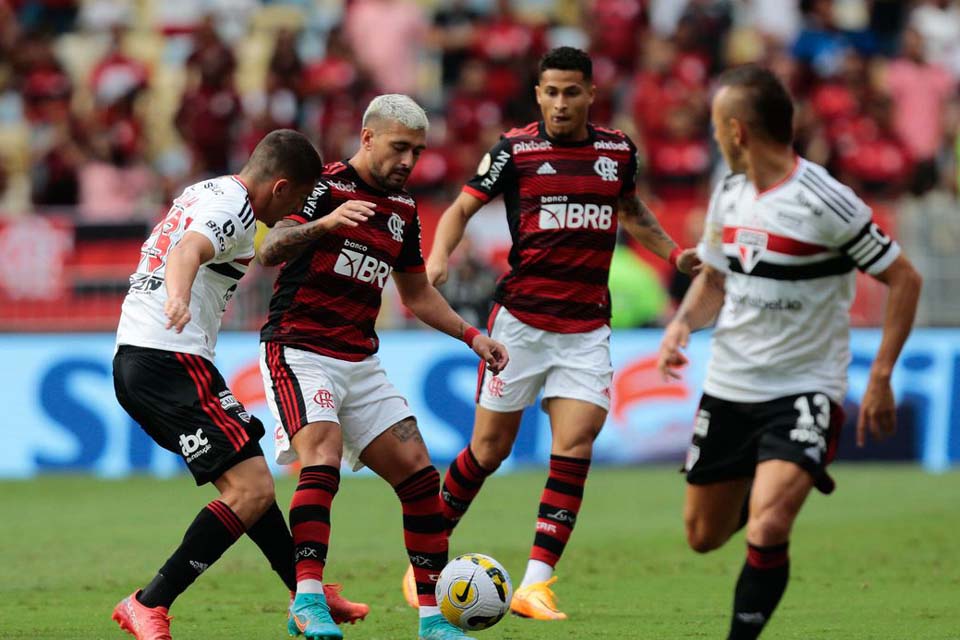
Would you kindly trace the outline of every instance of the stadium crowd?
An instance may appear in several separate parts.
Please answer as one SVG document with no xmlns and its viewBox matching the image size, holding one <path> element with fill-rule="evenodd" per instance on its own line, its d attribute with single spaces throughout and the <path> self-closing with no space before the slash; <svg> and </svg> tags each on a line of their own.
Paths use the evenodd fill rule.
<svg viewBox="0 0 960 640">
<path fill-rule="evenodd" d="M 0 219 L 35 211 L 65 211 L 80 222 L 154 220 L 182 187 L 205 176 L 233 172 L 267 131 L 294 126 L 316 142 L 328 160 L 344 158 L 356 140 L 360 109 L 377 93 L 396 92 L 414 95 L 431 113 L 430 148 L 423 154 L 408 187 L 420 197 L 423 216 L 443 210 L 502 130 L 537 118 L 532 93 L 538 56 L 551 47 L 567 44 L 591 51 L 597 92 L 591 119 L 625 130 L 639 145 L 645 198 L 683 243 L 696 242 L 712 174 L 723 169 L 710 136 L 708 109 L 712 78 L 723 68 L 763 60 L 788 84 L 798 101 L 797 150 L 880 206 L 935 191 L 956 192 L 960 62 L 960 6 L 954 1 L 808 0 L 337 0 L 264 3 L 252 0 L 0 0 Z M 465 253 L 464 273 L 452 279 L 470 291 L 458 296 L 468 306 L 489 298 L 488 255 Z"/>
</svg>

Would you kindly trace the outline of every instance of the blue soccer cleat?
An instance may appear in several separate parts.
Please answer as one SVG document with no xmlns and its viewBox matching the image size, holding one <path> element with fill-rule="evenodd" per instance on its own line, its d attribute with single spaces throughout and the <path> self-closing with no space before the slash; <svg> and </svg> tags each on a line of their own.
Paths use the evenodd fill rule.
<svg viewBox="0 0 960 640">
<path fill-rule="evenodd" d="M 424 617 L 420 619 L 419 640 L 475 640 L 471 637 L 466 635 L 463 630 L 453 625 L 442 615 L 433 615 L 435 616 Z"/>
<path fill-rule="evenodd" d="M 297 594 L 289 610 L 288 631 L 291 636 L 303 636 L 307 640 L 338 640 L 343 638 L 343 634 L 334 622 L 331 616 L 329 607 L 323 594 L 305 593 L 307 594 Z"/>
</svg>

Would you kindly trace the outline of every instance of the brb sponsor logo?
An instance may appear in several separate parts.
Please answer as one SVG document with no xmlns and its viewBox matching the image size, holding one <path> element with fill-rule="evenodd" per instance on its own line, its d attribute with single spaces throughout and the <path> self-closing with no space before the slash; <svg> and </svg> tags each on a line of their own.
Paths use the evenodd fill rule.
<svg viewBox="0 0 960 640">
<path fill-rule="evenodd" d="M 614 211 L 612 205 L 585 204 L 570 202 L 566 202 L 567 196 L 548 196 L 542 198 L 542 203 L 540 208 L 539 225 L 541 230 L 582 229 L 608 230 L 612 228 L 613 215 Z"/>
<path fill-rule="evenodd" d="M 202 428 L 198 428 L 195 434 L 187 435 L 180 435 L 179 441 L 181 445 L 181 451 L 187 463 L 191 462 L 202 455 L 208 452 L 212 447 L 207 438 L 203 433 Z"/>
<path fill-rule="evenodd" d="M 383 288 L 389 275 L 392 271 L 392 267 L 385 262 L 367 254 L 368 246 L 346 239 L 334 267 L 334 272 L 367 283 L 375 284 L 379 289 Z"/>
</svg>

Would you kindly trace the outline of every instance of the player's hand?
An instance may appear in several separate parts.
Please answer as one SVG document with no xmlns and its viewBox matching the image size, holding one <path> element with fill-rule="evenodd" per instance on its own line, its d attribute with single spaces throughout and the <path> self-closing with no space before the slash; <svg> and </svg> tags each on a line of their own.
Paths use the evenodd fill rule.
<svg viewBox="0 0 960 640">
<path fill-rule="evenodd" d="M 682 377 L 678 370 L 688 364 L 688 360 L 681 350 L 687 347 L 690 333 L 689 327 L 685 322 L 674 320 L 667 327 L 659 349 L 657 367 L 665 381 L 678 380 Z"/>
<path fill-rule="evenodd" d="M 506 366 L 509 360 L 509 356 L 506 347 L 502 344 L 484 335 L 479 335 L 473 340 L 472 349 L 486 364 L 488 369 L 495 375 L 499 374 Z"/>
<path fill-rule="evenodd" d="M 168 298 L 164 305 L 164 312 L 168 319 L 166 326 L 168 330 L 172 328 L 179 334 L 190 321 L 191 317 L 189 306 L 189 300 L 177 298 Z"/>
<path fill-rule="evenodd" d="M 858 447 L 863 447 L 866 443 L 868 430 L 874 440 L 881 441 L 893 435 L 896 429 L 896 423 L 895 402 L 889 378 L 882 378 L 871 375 L 862 401 L 858 418 L 856 433 L 856 442 Z"/>
<path fill-rule="evenodd" d="M 439 256 L 438 254 L 432 253 L 429 257 L 426 264 L 426 275 L 431 285 L 437 287 L 445 283 L 448 277 L 448 258 Z"/>
<path fill-rule="evenodd" d="M 676 266 L 677 270 L 684 274 L 692 276 L 697 274 L 702 268 L 702 264 L 698 256 L 696 248 L 689 248 L 682 251 L 678 257 Z"/>
<path fill-rule="evenodd" d="M 338 207 L 322 218 L 327 232 L 332 231 L 342 226 L 351 227 L 356 227 L 370 218 L 375 214 L 375 203 L 359 200 L 349 200 Z"/>
</svg>

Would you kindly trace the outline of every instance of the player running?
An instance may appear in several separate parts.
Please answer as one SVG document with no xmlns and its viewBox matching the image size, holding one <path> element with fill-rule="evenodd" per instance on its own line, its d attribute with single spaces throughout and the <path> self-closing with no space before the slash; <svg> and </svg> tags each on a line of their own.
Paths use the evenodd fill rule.
<svg viewBox="0 0 960 640">
<path fill-rule="evenodd" d="M 215 178 L 187 187 L 141 248 L 142 256 L 121 310 L 114 361 L 114 382 L 118 402 L 160 446 L 182 456 L 198 485 L 213 483 L 221 495 L 202 510 L 188 528 L 179 547 L 147 586 L 118 603 L 112 618 L 139 640 L 168 640 L 170 636 L 168 610 L 175 599 L 244 533 L 248 534 L 291 590 L 295 588 L 292 537 L 275 500 L 273 481 L 258 442 L 265 430 L 259 420 L 247 413 L 228 388 L 213 362 L 222 313 L 254 255 L 255 219 L 271 225 L 303 202 L 322 172 L 322 160 L 308 140 L 292 130 L 273 131 L 262 140 L 239 175 Z"/>
<path fill-rule="evenodd" d="M 366 465 L 393 486 L 402 506 L 405 545 L 415 572 L 420 611 L 419 636 L 422 640 L 453 640 L 467 637 L 440 614 L 434 593 L 436 579 L 447 561 L 447 541 L 439 496 L 440 482 L 408 404 L 388 380 L 376 354 L 380 342 L 373 327 L 381 305 L 382 290 L 391 274 L 405 305 L 424 323 L 466 342 L 494 372 L 504 369 L 508 353 L 501 344 L 483 335 L 457 315 L 425 277 L 420 245 L 420 224 L 414 199 L 402 189 L 424 147 L 428 120 L 422 109 L 407 96 L 393 94 L 375 97 L 363 115 L 360 150 L 349 160 L 330 164 L 301 212 L 276 224 L 260 247 L 260 259 L 267 265 L 283 263 L 261 337 L 261 367 L 269 405 L 275 417 L 278 460 L 287 464 L 298 458 L 303 465 L 289 516 L 296 549 L 297 590 L 288 629 L 311 639 L 343 637 L 328 612 L 322 581 L 330 533 L 330 507 L 339 485 L 342 458 L 355 470 Z"/>
<path fill-rule="evenodd" d="M 611 379 L 608 274 L 619 223 L 646 247 L 688 273 L 696 266 L 695 250 L 680 251 L 636 194 L 636 147 L 624 133 L 591 125 L 587 116 L 594 94 L 591 59 L 581 50 L 561 46 L 542 57 L 536 95 L 544 120 L 507 132 L 481 161 L 475 176 L 441 218 L 426 271 L 433 284 L 445 282 L 449 257 L 460 241 L 469 220 L 485 203 L 503 194 L 513 243 L 510 259 L 511 272 L 500 281 L 489 323 L 490 335 L 511 349 L 511 367 L 503 374 L 480 367 L 475 425 L 470 443 L 451 464 L 443 483 L 442 496 L 447 529 L 452 531 L 485 481 L 511 452 L 524 410 L 543 391 L 543 408 L 549 415 L 553 437 L 549 475 L 539 508 L 534 541 L 527 570 L 510 606 L 514 614 L 544 620 L 567 618 L 556 606 L 551 577 L 576 522 L 595 440 L 604 423 L 609 408 Z M 404 596 L 415 607 L 410 569 L 404 580 Z"/>
<path fill-rule="evenodd" d="M 855 291 L 855 266 L 890 287 L 883 334 L 860 410 L 856 438 L 861 447 L 869 434 L 880 440 L 895 430 L 895 406 L 890 376 L 913 321 L 922 280 L 895 243 L 873 222 L 871 208 L 819 166 L 796 156 L 792 148 L 793 105 L 785 88 L 770 71 L 750 65 L 724 73 L 711 109 L 715 138 L 732 173 L 722 180 L 713 193 L 698 253 L 705 265 L 664 334 L 658 364 L 664 375 L 675 379 L 688 360 L 682 353 L 691 331 L 707 326 L 719 315 L 712 343 L 712 353 L 686 465 L 688 483 L 684 516 L 689 546 L 701 554 L 718 548 L 746 523 L 747 557 L 736 586 L 729 640 L 757 639 L 783 595 L 789 575 L 788 543 L 792 526 L 812 486 L 827 494 L 835 488 L 825 468 L 834 456 L 843 417 L 841 406 L 847 390 L 846 372 L 849 361 L 849 310 Z"/>
</svg>

